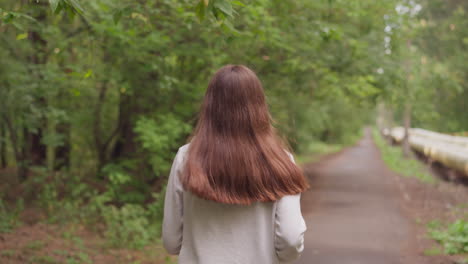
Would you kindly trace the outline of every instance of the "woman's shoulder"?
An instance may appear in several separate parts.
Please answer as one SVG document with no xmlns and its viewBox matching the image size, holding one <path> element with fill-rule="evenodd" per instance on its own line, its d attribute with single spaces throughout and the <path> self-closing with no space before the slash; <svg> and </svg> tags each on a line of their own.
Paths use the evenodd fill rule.
<svg viewBox="0 0 468 264">
<path fill-rule="evenodd" d="M 186 156 L 188 152 L 188 150 L 190 143 L 188 143 L 179 147 L 176 155 L 175 159 L 179 161 L 179 163 L 183 162 L 184 161 Z"/>
<path fill-rule="evenodd" d="M 187 143 L 179 147 L 178 152 L 178 154 L 183 155 L 185 155 L 187 153 L 190 143 Z"/>
<path fill-rule="evenodd" d="M 295 163 L 295 161 L 294 157 L 292 153 L 285 149 L 285 151 L 293 163 Z"/>
</svg>

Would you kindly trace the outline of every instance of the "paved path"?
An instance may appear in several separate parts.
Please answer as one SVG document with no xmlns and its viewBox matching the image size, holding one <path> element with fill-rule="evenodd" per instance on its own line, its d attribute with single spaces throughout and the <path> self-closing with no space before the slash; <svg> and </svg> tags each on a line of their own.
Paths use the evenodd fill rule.
<svg viewBox="0 0 468 264">
<path fill-rule="evenodd" d="M 410 221 L 401 209 L 400 204 L 400 194 L 394 178 L 390 171 L 386 168 L 375 145 L 372 140 L 370 131 L 366 129 L 364 137 L 358 144 L 305 169 L 306 174 L 311 180 L 312 189 L 302 195 L 302 209 L 308 228 L 305 238 L 305 251 L 297 264 L 385 264 L 416 264 L 411 248 L 413 243 L 413 236 Z"/>
</svg>

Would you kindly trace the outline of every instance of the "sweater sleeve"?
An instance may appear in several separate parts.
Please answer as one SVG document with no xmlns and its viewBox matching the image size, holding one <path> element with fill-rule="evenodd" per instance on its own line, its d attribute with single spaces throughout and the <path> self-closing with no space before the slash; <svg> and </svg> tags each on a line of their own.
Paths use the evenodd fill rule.
<svg viewBox="0 0 468 264">
<path fill-rule="evenodd" d="M 298 258 L 304 249 L 304 234 L 306 230 L 306 226 L 300 210 L 300 194 L 287 196 L 278 201 L 276 210 L 275 229 L 275 250 L 280 261 L 285 262 L 290 262 Z"/>
<path fill-rule="evenodd" d="M 170 173 L 166 190 L 164 208 L 164 213 L 162 231 L 163 244 L 168 253 L 175 255 L 179 254 L 181 248 L 183 235 L 183 189 L 179 178 L 181 169 L 181 151 L 180 148 L 174 160 Z"/>
<path fill-rule="evenodd" d="M 304 248 L 304 234 L 306 230 L 306 225 L 301 213 L 300 200 L 301 194 L 295 195 L 286 195 L 277 202 L 275 216 L 275 250 L 279 260 L 284 263 L 292 262 L 300 256 Z M 290 158 L 294 161 L 291 154 Z"/>
</svg>

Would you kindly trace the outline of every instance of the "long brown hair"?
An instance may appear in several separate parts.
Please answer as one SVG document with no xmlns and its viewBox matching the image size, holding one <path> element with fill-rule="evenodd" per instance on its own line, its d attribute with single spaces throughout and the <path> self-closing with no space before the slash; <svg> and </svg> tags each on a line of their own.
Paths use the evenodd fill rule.
<svg viewBox="0 0 468 264">
<path fill-rule="evenodd" d="M 297 194 L 307 189 L 308 185 L 300 168 L 296 166 L 289 156 L 286 145 L 276 134 L 266 102 L 263 88 L 260 81 L 252 70 L 242 65 L 228 65 L 221 68 L 212 78 L 208 86 L 201 109 L 198 122 L 190 141 L 187 160 L 181 181 L 185 189 L 202 198 L 222 203 L 247 205 L 257 201 L 264 202 L 275 201 L 286 195 Z"/>
</svg>

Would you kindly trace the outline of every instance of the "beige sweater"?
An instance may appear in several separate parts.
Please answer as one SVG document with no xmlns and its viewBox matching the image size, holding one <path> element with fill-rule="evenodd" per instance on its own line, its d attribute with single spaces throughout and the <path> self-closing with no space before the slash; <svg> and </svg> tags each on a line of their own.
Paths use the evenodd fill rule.
<svg viewBox="0 0 468 264">
<path fill-rule="evenodd" d="M 180 148 L 174 160 L 167 185 L 164 211 L 163 228 L 163 245 L 170 254 L 179 254 L 179 264 L 266 264 L 289 263 L 298 258 L 304 247 L 304 234 L 306 227 L 300 209 L 300 195 L 286 196 L 275 202 L 264 203 L 260 202 L 247 206 L 222 204 L 202 199 L 184 190 L 179 179 L 181 171 L 188 148 L 188 144 Z"/>
</svg>

